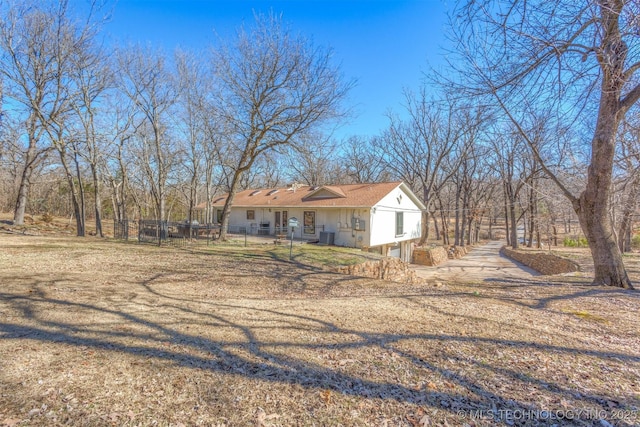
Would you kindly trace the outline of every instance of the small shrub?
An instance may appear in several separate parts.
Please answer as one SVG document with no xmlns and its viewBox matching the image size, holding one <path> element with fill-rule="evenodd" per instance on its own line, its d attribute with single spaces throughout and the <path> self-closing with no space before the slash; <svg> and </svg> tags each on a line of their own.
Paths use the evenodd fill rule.
<svg viewBox="0 0 640 427">
<path fill-rule="evenodd" d="M 49 213 L 45 213 L 41 216 L 41 220 L 46 223 L 50 223 L 53 222 L 54 216 Z"/>
<path fill-rule="evenodd" d="M 631 247 L 634 249 L 640 249 L 640 234 L 637 234 L 633 236 L 631 242 Z"/>
<path fill-rule="evenodd" d="M 588 242 L 586 238 L 585 237 L 573 238 L 565 237 L 563 240 L 563 245 L 566 247 L 575 247 L 579 248 L 588 247 Z"/>
</svg>

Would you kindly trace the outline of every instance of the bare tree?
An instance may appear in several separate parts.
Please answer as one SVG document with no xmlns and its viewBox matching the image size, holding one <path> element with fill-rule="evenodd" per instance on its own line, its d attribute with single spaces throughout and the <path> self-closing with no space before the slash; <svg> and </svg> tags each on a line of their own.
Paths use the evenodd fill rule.
<svg viewBox="0 0 640 427">
<path fill-rule="evenodd" d="M 71 104 L 80 125 L 76 138 L 72 139 L 73 149 L 74 154 L 81 157 L 89 166 L 93 185 L 95 225 L 97 235 L 103 238 L 102 219 L 102 178 L 100 172 L 104 163 L 104 141 L 98 130 L 97 117 L 99 113 L 98 106 L 100 99 L 112 83 L 111 71 L 107 64 L 105 53 L 96 47 L 89 45 L 84 49 L 78 50 L 72 58 L 70 77 L 77 89 L 77 97 L 72 100 Z"/>
<path fill-rule="evenodd" d="M 179 121 L 179 127 L 182 141 L 185 161 L 181 164 L 188 179 L 185 192 L 187 201 L 187 220 L 190 231 L 193 220 L 194 207 L 197 203 L 198 191 L 206 163 L 204 162 L 206 158 L 205 153 L 206 148 L 205 141 L 207 135 L 205 125 L 207 110 L 206 94 L 210 92 L 207 88 L 207 71 L 195 55 L 182 51 L 177 51 L 175 56 L 177 66 L 180 112 L 177 116 Z"/>
<path fill-rule="evenodd" d="M 3 76 L 4 96 L 22 106 L 25 131 L 27 138 L 17 197 L 14 210 L 14 223 L 20 225 L 24 223 L 24 218 L 33 171 L 52 147 L 42 137 L 44 132 L 39 117 L 40 112 L 46 112 L 50 114 L 58 108 L 56 96 L 56 65 L 55 38 L 53 32 L 52 14 L 54 10 L 36 7 L 35 1 L 21 3 L 1 3 L 3 18 L 0 22 L 0 47 L 2 51 L 0 70 Z"/>
<path fill-rule="evenodd" d="M 356 183 L 370 183 L 374 182 L 387 181 L 391 179 L 391 172 L 388 168 L 384 159 L 384 154 L 380 149 L 385 145 L 380 141 L 380 137 L 367 138 L 360 136 L 352 136 L 343 141 L 343 152 L 341 158 L 341 162 L 349 181 Z"/>
<path fill-rule="evenodd" d="M 78 94 L 76 83 L 71 76 L 80 64 L 75 59 L 86 52 L 95 36 L 95 28 L 92 22 L 93 3 L 85 20 L 75 20 L 67 1 L 39 3 L 27 2 L 9 5 L 4 12 L 6 18 L 0 29 L 3 54 L 2 69 L 6 79 L 11 82 L 13 98 L 25 107 L 28 142 L 25 158 L 25 166 L 22 177 L 14 217 L 15 223 L 22 223 L 32 171 L 41 156 L 49 147 L 38 151 L 38 142 L 45 139 L 56 149 L 68 183 L 75 216 L 78 236 L 83 236 L 85 231 L 84 214 L 84 196 L 80 167 L 76 151 L 72 149 L 70 130 L 71 104 Z"/>
<path fill-rule="evenodd" d="M 562 190 L 573 206 L 588 241 L 595 267 L 594 284 L 632 288 L 617 244 L 610 212 L 613 167 L 618 127 L 627 112 L 640 98 L 640 48 L 640 40 L 637 36 L 639 12 L 636 2 L 617 0 L 596 0 L 580 2 L 561 0 L 520 1 L 516 0 L 492 1 L 467 1 L 459 10 L 455 29 L 461 52 L 469 66 L 463 70 L 466 77 L 465 89 L 473 88 L 476 94 L 489 94 L 526 140 L 531 141 L 526 119 L 532 105 L 555 109 L 555 120 L 578 126 L 585 122 L 584 115 L 595 117 L 594 125 L 586 130 L 591 133 L 590 161 L 585 185 L 579 195 L 574 194 L 563 182 L 552 162 L 533 147 L 533 151 L 544 170 Z"/>
<path fill-rule="evenodd" d="M 619 134 L 620 144 L 618 154 L 616 157 L 616 169 L 620 171 L 621 175 L 618 181 L 618 190 L 614 196 L 620 197 L 621 210 L 618 223 L 617 232 L 618 246 L 623 253 L 631 250 L 631 239 L 633 218 L 637 208 L 640 195 L 640 125 L 638 122 L 638 117 L 630 117 L 622 124 Z"/>
<path fill-rule="evenodd" d="M 137 159 L 150 187 L 154 203 L 156 219 L 162 224 L 166 218 L 167 183 L 171 172 L 177 161 L 174 141 L 169 131 L 172 122 L 171 113 L 177 99 L 177 93 L 174 76 L 167 64 L 165 56 L 161 53 L 138 47 L 134 47 L 119 53 L 119 88 L 130 98 L 137 110 L 139 118 L 135 123 L 136 129 L 136 139 L 138 143 Z M 160 232 L 159 243 L 162 236 Z"/>
<path fill-rule="evenodd" d="M 338 178 L 335 173 L 337 169 L 336 167 L 339 162 L 337 157 L 338 147 L 337 143 L 329 137 L 318 133 L 316 134 L 310 134 L 303 137 L 301 145 L 291 146 L 282 156 L 284 165 L 292 181 L 301 182 L 311 186 L 315 186 L 336 183 Z"/>
<path fill-rule="evenodd" d="M 128 155 L 130 151 L 130 142 L 134 136 L 135 108 L 132 101 L 118 90 L 110 90 L 105 98 L 105 110 L 101 116 L 102 120 L 101 126 L 104 133 L 105 143 L 104 156 L 106 161 L 102 164 L 104 180 L 109 184 L 115 221 L 126 221 L 128 217 L 127 207 L 129 194 L 135 197 L 135 192 L 131 191 L 130 186 L 129 167 L 136 165 Z"/>
<path fill-rule="evenodd" d="M 522 215 L 518 213 L 518 203 L 522 192 L 531 175 L 530 163 L 531 155 L 526 144 L 518 133 L 509 128 L 505 131 L 502 127 L 495 130 L 491 143 L 493 153 L 491 157 L 496 160 L 490 164 L 501 178 L 505 205 L 505 218 L 507 225 L 507 243 L 515 249 L 519 248 L 518 232 L 518 222 Z"/>
<path fill-rule="evenodd" d="M 23 122 L 12 117 L 3 115 L 1 119 L 0 128 L 0 192 L 1 196 L 0 203 L 0 209 L 4 212 L 8 212 L 15 208 L 18 190 L 18 186 L 25 163 L 24 157 L 26 153 L 21 143 L 21 137 L 24 133 Z"/>
<path fill-rule="evenodd" d="M 386 168 L 393 171 L 395 175 L 405 181 L 413 190 L 422 195 L 423 202 L 427 208 L 422 215 L 422 235 L 420 244 L 424 244 L 429 237 L 429 225 L 434 209 L 433 204 L 436 198 L 436 194 L 447 181 L 457 172 L 457 168 L 449 163 L 450 157 L 456 148 L 462 147 L 462 140 L 464 136 L 473 138 L 479 132 L 480 116 L 474 116 L 472 110 L 451 102 L 436 103 L 428 100 L 426 88 L 424 86 L 418 95 L 409 92 L 405 94 L 408 119 L 402 120 L 390 115 L 390 126 L 378 143 L 378 150 L 384 154 Z M 465 152 L 464 146 L 459 153 Z"/>
<path fill-rule="evenodd" d="M 243 174 L 250 170 L 259 156 L 278 147 L 299 144 L 304 136 L 322 124 L 341 115 L 340 105 L 351 85 L 343 83 L 338 68 L 331 63 L 331 52 L 313 44 L 301 36 L 295 36 L 283 26 L 280 16 L 256 16 L 255 24 L 251 32 L 240 29 L 235 47 L 221 47 L 214 51 L 214 60 L 220 85 L 220 103 L 226 122 L 230 124 L 231 134 L 230 146 L 240 154 L 234 168 L 229 193 L 225 203 L 220 238 L 225 240 L 230 210 Z"/>
</svg>

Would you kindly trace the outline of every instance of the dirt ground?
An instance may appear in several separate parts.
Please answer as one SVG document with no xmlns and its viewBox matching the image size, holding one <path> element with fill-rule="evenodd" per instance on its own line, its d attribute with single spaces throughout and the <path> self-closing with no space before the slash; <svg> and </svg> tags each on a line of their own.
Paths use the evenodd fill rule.
<svg viewBox="0 0 640 427">
<path fill-rule="evenodd" d="M 491 282 L 426 284 L 411 286 L 339 275 L 317 268 L 273 259 L 248 250 L 225 253 L 197 249 L 157 247 L 87 238 L 17 235 L 0 232 L 0 425 L 158 426 L 464 426 L 520 425 L 640 426 L 640 334 L 638 323 L 640 292 L 590 286 L 588 277 L 536 277 L 529 280 L 505 279 Z"/>
</svg>

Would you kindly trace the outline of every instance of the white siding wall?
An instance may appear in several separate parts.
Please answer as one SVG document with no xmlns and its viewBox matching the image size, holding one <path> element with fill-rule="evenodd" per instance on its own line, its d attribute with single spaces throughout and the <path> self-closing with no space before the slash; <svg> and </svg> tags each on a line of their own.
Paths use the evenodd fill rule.
<svg viewBox="0 0 640 427">
<path fill-rule="evenodd" d="M 370 246 L 371 215 L 369 209 L 321 208 L 271 208 L 271 212 L 266 208 L 249 209 L 244 207 L 232 207 L 229 224 L 234 232 L 238 226 L 245 227 L 249 233 L 256 231 L 258 225 L 262 222 L 270 222 L 270 234 L 274 233 L 276 211 L 287 211 L 288 218 L 296 217 L 300 226 L 294 232 L 295 237 L 310 240 L 318 239 L 321 231 L 335 232 L 334 244 L 338 246 L 355 247 Z M 315 211 L 315 234 L 304 234 L 304 211 Z M 351 218 L 357 218 L 364 221 L 365 231 L 359 231 L 351 230 Z M 247 210 L 255 210 L 255 219 L 249 221 L 246 217 Z"/>
<path fill-rule="evenodd" d="M 419 238 L 421 234 L 421 212 L 418 206 L 415 205 L 408 195 L 398 188 L 384 198 L 372 209 L 371 220 L 371 239 L 370 246 L 377 246 L 396 242 L 400 242 Z M 403 212 L 403 234 L 396 237 L 396 212 Z"/>
<path fill-rule="evenodd" d="M 360 208 L 356 209 L 350 208 L 342 208 L 335 211 L 337 214 L 334 224 L 336 232 L 335 244 L 339 246 L 352 247 L 359 248 L 363 246 L 370 246 L 370 210 L 367 208 Z M 352 227 L 352 218 L 356 218 L 362 221 L 364 225 L 364 230 L 354 230 Z"/>
<path fill-rule="evenodd" d="M 229 224 L 232 230 L 235 231 L 237 227 L 246 227 L 248 233 L 251 233 L 252 227 L 253 226 L 253 231 L 255 232 L 260 223 L 264 221 L 269 222 L 273 228 L 274 220 L 271 215 L 273 214 L 268 212 L 268 209 L 264 208 L 249 208 L 237 207 L 239 208 L 232 207 L 229 220 Z M 254 219 L 247 219 L 247 210 L 254 210 Z"/>
</svg>

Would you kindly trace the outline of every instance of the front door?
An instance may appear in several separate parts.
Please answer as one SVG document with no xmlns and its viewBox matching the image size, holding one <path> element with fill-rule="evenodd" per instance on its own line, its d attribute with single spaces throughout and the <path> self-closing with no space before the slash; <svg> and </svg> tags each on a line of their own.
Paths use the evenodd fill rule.
<svg viewBox="0 0 640 427">
<path fill-rule="evenodd" d="M 281 233 L 285 233 L 287 232 L 288 220 L 288 211 L 276 211 L 275 214 L 275 221 L 276 233 L 281 234 Z"/>
</svg>

